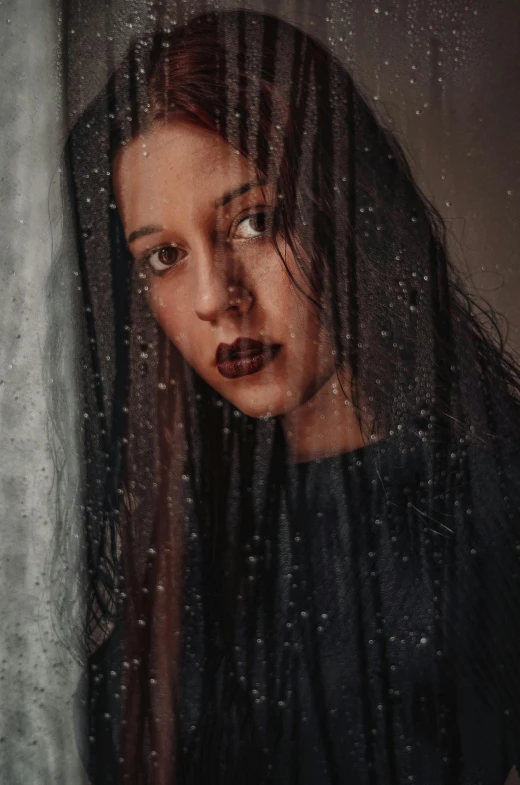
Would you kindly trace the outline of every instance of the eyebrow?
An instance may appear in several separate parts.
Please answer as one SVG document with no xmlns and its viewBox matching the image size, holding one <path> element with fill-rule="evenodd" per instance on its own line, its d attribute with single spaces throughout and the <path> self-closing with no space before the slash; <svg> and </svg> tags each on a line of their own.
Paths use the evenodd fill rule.
<svg viewBox="0 0 520 785">
<path fill-rule="evenodd" d="M 161 232 L 164 228 L 160 226 L 154 225 L 147 225 L 136 230 L 131 233 L 126 241 L 129 245 L 136 240 L 142 237 Z"/>
<path fill-rule="evenodd" d="M 247 182 L 227 192 L 217 199 L 214 203 L 215 209 L 224 206 L 234 199 L 255 188 L 263 186 L 267 183 L 267 179 L 263 178 L 258 180 Z M 141 238 L 146 236 L 158 233 L 164 230 L 164 227 L 156 225 L 148 225 L 131 232 L 127 240 L 128 245 Z"/>
<path fill-rule="evenodd" d="M 266 185 L 267 181 L 264 177 L 261 179 L 245 183 L 238 187 L 229 191 L 224 194 L 214 202 L 215 209 L 221 207 L 227 204 L 234 199 L 255 188 Z"/>
</svg>

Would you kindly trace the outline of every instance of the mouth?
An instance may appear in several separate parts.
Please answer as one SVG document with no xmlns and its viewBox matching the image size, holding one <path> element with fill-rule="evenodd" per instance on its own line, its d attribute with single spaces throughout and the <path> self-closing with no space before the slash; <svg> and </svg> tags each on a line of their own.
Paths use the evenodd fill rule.
<svg viewBox="0 0 520 785">
<path fill-rule="evenodd" d="M 253 374 L 261 370 L 275 358 L 281 348 L 281 344 L 265 344 L 257 340 L 246 338 L 238 338 L 231 344 L 220 343 L 216 352 L 216 362 L 219 373 L 225 378 L 232 379 Z"/>
</svg>

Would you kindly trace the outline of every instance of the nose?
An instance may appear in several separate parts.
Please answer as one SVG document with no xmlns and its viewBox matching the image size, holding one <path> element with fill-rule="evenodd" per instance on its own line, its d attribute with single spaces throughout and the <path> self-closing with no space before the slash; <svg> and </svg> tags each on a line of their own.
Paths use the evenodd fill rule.
<svg viewBox="0 0 520 785">
<path fill-rule="evenodd" d="M 215 323 L 225 316 L 241 316 L 249 312 L 253 304 L 253 295 L 243 281 L 241 273 L 222 253 L 216 255 L 207 251 L 199 255 L 196 266 L 195 311 L 197 315 L 201 320 Z"/>
</svg>

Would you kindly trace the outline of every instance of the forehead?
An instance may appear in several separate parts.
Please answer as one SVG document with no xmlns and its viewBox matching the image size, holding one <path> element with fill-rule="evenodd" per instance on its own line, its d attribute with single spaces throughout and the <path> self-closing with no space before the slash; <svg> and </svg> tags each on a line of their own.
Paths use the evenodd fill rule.
<svg viewBox="0 0 520 785">
<path fill-rule="evenodd" d="M 176 120 L 175 122 L 156 126 L 146 133 L 135 138 L 118 152 L 114 162 L 114 181 L 116 193 L 123 202 L 130 194 L 134 200 L 140 195 L 146 199 L 150 198 L 152 192 L 183 190 L 183 199 L 206 196 L 212 200 L 218 198 L 220 192 L 241 183 L 255 175 L 255 169 L 251 162 L 240 154 L 217 134 L 207 129 L 183 120 Z"/>
</svg>

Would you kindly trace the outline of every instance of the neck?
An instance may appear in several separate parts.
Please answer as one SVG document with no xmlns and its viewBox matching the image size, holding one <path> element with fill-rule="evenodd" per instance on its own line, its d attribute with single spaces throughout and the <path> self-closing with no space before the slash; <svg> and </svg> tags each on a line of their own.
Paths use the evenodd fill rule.
<svg viewBox="0 0 520 785">
<path fill-rule="evenodd" d="M 305 462 L 358 449 L 366 444 L 360 425 L 359 418 L 350 400 L 350 383 L 346 373 L 339 372 L 333 374 L 313 397 L 288 414 L 282 417 L 281 421 L 291 457 L 294 462 Z"/>
</svg>

